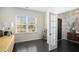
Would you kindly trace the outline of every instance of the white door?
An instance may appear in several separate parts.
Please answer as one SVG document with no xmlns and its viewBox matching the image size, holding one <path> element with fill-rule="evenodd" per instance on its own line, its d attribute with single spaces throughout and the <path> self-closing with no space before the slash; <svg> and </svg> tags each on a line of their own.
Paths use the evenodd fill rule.
<svg viewBox="0 0 79 59">
<path fill-rule="evenodd" d="M 49 50 L 50 51 L 56 48 L 57 48 L 57 15 L 50 13 L 49 14 L 49 20 L 48 33 L 48 38 Z"/>
</svg>

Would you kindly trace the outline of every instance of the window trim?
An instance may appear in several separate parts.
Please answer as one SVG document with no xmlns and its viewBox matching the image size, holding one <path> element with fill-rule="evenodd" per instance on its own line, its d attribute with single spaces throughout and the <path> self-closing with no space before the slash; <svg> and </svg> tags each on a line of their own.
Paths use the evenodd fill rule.
<svg viewBox="0 0 79 59">
<path fill-rule="evenodd" d="M 36 33 L 37 31 L 37 17 L 33 16 L 29 16 L 32 17 L 36 18 L 35 19 L 35 24 L 29 24 L 31 25 L 35 25 L 35 32 L 30 32 L 28 31 L 28 27 L 29 23 L 28 25 L 28 20 L 26 20 L 26 24 L 18 24 L 21 25 L 26 25 L 26 31 L 24 32 L 17 32 L 17 15 L 16 17 L 16 22 L 15 20 L 16 24 L 16 31 L 15 29 L 16 34 L 25 33 Z"/>
</svg>

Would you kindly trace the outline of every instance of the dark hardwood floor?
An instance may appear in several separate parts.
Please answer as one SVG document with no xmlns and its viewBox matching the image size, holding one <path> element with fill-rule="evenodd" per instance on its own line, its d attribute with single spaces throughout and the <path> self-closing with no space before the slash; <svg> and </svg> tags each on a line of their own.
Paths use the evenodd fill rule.
<svg viewBox="0 0 79 59">
<path fill-rule="evenodd" d="M 58 42 L 58 46 L 57 49 L 50 51 L 53 52 L 79 52 L 79 44 L 75 43 L 65 40 L 61 40 Z"/>
<path fill-rule="evenodd" d="M 29 41 L 25 42 L 17 43 L 16 42 L 13 52 L 48 52 L 48 46 L 46 42 L 46 40 L 42 40 L 40 39 L 38 40 Z"/>
<path fill-rule="evenodd" d="M 13 52 L 48 52 L 48 45 L 45 40 L 35 40 L 33 41 L 24 42 L 20 43 L 16 43 L 14 48 Z M 57 49 L 55 49 L 49 52 L 79 52 L 79 44 L 73 43 L 66 40 L 60 40 L 59 42 L 58 40 L 58 45 Z"/>
</svg>

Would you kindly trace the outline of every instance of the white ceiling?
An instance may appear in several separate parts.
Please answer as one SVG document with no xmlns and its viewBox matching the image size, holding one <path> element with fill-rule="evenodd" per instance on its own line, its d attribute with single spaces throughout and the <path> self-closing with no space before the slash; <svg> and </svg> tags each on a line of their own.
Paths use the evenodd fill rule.
<svg viewBox="0 0 79 59">
<path fill-rule="evenodd" d="M 72 10 L 77 9 L 77 7 L 29 7 L 25 9 L 29 9 L 39 11 L 43 12 L 50 11 L 56 14 L 57 14 L 65 12 Z"/>
</svg>

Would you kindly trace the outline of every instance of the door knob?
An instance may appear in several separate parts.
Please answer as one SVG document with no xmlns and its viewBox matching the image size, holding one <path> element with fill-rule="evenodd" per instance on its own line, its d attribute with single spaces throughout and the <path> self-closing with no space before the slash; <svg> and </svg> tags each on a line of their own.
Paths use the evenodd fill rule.
<svg viewBox="0 0 79 59">
<path fill-rule="evenodd" d="M 51 35 L 51 34 L 52 33 L 48 34 Z"/>
</svg>

